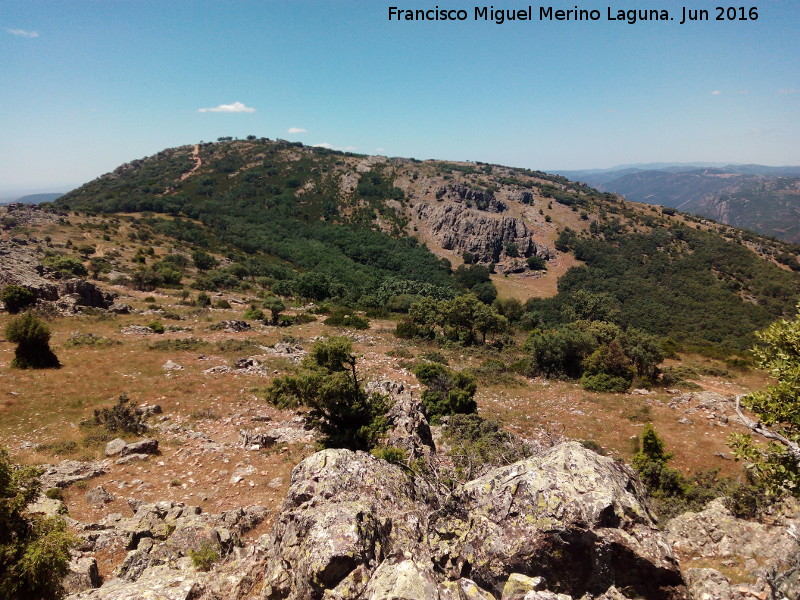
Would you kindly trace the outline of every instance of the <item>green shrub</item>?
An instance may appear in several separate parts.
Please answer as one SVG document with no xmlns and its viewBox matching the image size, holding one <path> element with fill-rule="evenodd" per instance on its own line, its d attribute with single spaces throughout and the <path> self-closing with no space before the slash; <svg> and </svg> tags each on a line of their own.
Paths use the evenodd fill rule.
<svg viewBox="0 0 800 600">
<path fill-rule="evenodd" d="M 345 311 L 338 310 L 322 322 L 325 324 L 331 326 L 337 326 L 361 330 L 369 329 L 369 322 L 366 318 L 353 314 L 346 313 Z"/>
<path fill-rule="evenodd" d="M 93 412 L 95 424 L 104 426 L 108 431 L 115 432 L 122 432 L 138 435 L 142 434 L 148 429 L 141 414 L 137 413 L 135 407 L 130 401 L 127 395 L 123 393 L 119 398 L 117 404 L 109 408 L 95 409 Z"/>
<path fill-rule="evenodd" d="M 408 458 L 407 453 L 404 449 L 392 446 L 382 446 L 371 450 L 371 454 L 381 459 L 393 464 L 405 464 Z"/>
<path fill-rule="evenodd" d="M 584 374 L 581 378 L 580 382 L 584 390 L 605 393 L 624 393 L 630 388 L 631 382 L 624 378 L 611 375 L 607 373 L 598 373 L 594 375 Z"/>
<path fill-rule="evenodd" d="M 24 310 L 35 303 L 36 299 L 33 293 L 26 288 L 15 285 L 7 285 L 4 289 L 0 297 L 5 306 L 6 310 L 11 314 L 16 314 Z"/>
<path fill-rule="evenodd" d="M 449 363 L 447 359 L 441 352 L 435 351 L 429 351 L 422 353 L 419 357 L 420 359 L 444 365 L 448 365 Z"/>
<path fill-rule="evenodd" d="M 221 299 L 214 302 L 214 308 L 221 309 L 230 309 L 231 305 L 228 301 L 224 299 Z"/>
<path fill-rule="evenodd" d="M 469 481 L 481 475 L 490 468 L 510 464 L 531 455 L 531 449 L 502 429 L 496 421 L 486 420 L 475 414 L 455 414 L 447 418 L 442 428 L 442 435 L 449 448 L 449 452 L 456 470 L 455 477 L 461 481 Z"/>
<path fill-rule="evenodd" d="M 439 363 L 424 363 L 419 365 L 414 369 L 414 373 L 417 378 L 426 387 L 421 397 L 431 424 L 438 424 L 443 416 L 457 414 L 468 414 L 477 412 L 477 404 L 474 398 L 477 387 L 475 377 L 465 372 L 453 371 Z"/>
<path fill-rule="evenodd" d="M 70 347 L 88 347 L 103 348 L 121 344 L 120 341 L 90 333 L 72 332 L 70 338 L 65 342 L 65 346 Z"/>
<path fill-rule="evenodd" d="M 207 571 L 211 569 L 211 567 L 221 559 L 218 549 L 215 544 L 209 542 L 205 542 L 197 549 L 189 549 L 188 553 L 195 568 L 200 571 Z"/>
<path fill-rule="evenodd" d="M 199 349 L 208 345 L 208 343 L 204 340 L 192 337 L 187 338 L 171 339 L 160 340 L 153 343 L 148 346 L 150 350 L 165 351 L 194 351 Z"/>
<path fill-rule="evenodd" d="M 10 342 L 18 344 L 15 350 L 15 357 L 12 361 L 11 366 L 17 368 L 25 369 L 30 368 L 60 368 L 60 362 L 49 346 L 49 342 L 51 334 L 49 328 L 33 314 L 29 312 L 11 320 L 5 330 L 5 335 Z"/>
<path fill-rule="evenodd" d="M 45 495 L 46 498 L 56 500 L 63 500 L 63 491 L 61 488 L 55 487 L 46 490 Z"/>
<path fill-rule="evenodd" d="M 12 464 L 5 449 L 0 447 L 0 597 L 9 600 L 28 600 L 33 599 L 54 600 L 62 596 L 61 582 L 68 569 L 69 551 L 76 541 L 68 532 L 62 518 L 48 518 L 26 512 L 27 505 L 34 501 L 41 489 L 38 479 L 39 471 L 33 467 L 23 467 Z"/>
<path fill-rule="evenodd" d="M 147 325 L 154 333 L 159 334 L 163 334 L 165 331 L 163 324 L 158 321 L 153 321 Z"/>
</svg>

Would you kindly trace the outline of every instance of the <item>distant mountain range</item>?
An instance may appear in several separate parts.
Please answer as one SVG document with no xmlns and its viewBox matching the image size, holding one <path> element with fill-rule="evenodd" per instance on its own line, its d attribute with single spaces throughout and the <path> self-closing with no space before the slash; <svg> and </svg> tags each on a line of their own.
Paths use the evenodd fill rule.
<svg viewBox="0 0 800 600">
<path fill-rule="evenodd" d="M 769 235 L 795 243 L 800 243 L 800 166 L 774 167 L 754 164 L 740 165 L 705 163 L 689 164 L 658 163 L 649 165 L 626 165 L 610 169 L 561 171 L 560 174 L 570 179 L 583 182 L 600 190 L 619 194 L 631 201 L 665 206 L 708 217 L 723 223 Z"/>
<path fill-rule="evenodd" d="M 5 205 L 13 203 L 38 204 L 45 202 L 51 202 L 62 196 L 64 193 L 40 193 L 36 194 L 32 194 L 16 197 L 0 199 L 0 205 Z"/>
</svg>

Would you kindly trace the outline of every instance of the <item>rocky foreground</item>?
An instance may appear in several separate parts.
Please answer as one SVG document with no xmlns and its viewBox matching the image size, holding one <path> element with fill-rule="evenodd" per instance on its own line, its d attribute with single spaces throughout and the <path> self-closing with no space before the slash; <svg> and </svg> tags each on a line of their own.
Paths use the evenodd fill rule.
<svg viewBox="0 0 800 600">
<path fill-rule="evenodd" d="M 266 508 L 256 506 L 209 515 L 195 507 L 169 502 L 146 503 L 129 500 L 133 516 L 111 515 L 98 524 L 72 522 L 81 540 L 67 584 L 71 600 L 225 600 L 230 599 L 509 600 L 726 599 L 793 600 L 800 596 L 800 521 L 794 513 L 776 515 L 768 525 L 735 519 L 718 499 L 701 512 L 685 514 L 659 529 L 637 477 L 624 463 L 595 453 L 574 442 L 566 442 L 456 487 L 441 485 L 425 467 L 414 470 L 363 453 L 331 448 L 308 457 L 294 469 L 289 491 L 269 533 L 249 543 L 244 536 L 268 516 Z M 394 408 L 395 440 L 404 435 L 409 450 L 421 466 L 436 456 L 430 431 L 418 404 L 404 396 Z M 109 551 L 128 552 L 111 579 L 98 581 L 94 556 Z"/>
</svg>

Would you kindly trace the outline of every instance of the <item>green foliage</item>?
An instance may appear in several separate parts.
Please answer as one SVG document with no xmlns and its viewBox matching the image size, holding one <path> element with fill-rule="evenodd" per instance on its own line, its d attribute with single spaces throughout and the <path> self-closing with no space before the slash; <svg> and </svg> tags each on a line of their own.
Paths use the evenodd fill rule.
<svg viewBox="0 0 800 600">
<path fill-rule="evenodd" d="M 255 306 L 252 306 L 244 312 L 243 317 L 246 320 L 265 321 L 266 317 L 265 313 L 259 308 Z"/>
<path fill-rule="evenodd" d="M 156 334 L 163 334 L 165 331 L 164 325 L 158 321 L 152 321 L 146 326 L 149 328 Z"/>
<path fill-rule="evenodd" d="M 22 369 L 60 368 L 60 362 L 49 346 L 49 342 L 51 334 L 49 328 L 30 311 L 11 320 L 6 327 L 5 336 L 11 342 L 17 344 L 11 366 Z"/>
<path fill-rule="evenodd" d="M 26 288 L 15 285 L 9 285 L 4 288 L 0 298 L 5 306 L 6 310 L 11 314 L 16 314 L 24 310 L 36 302 L 34 294 Z"/>
<path fill-rule="evenodd" d="M 669 336 L 680 341 L 745 348 L 752 343 L 752 332 L 789 313 L 796 300 L 798 276 L 762 260 L 744 245 L 728 241 L 716 234 L 676 225 L 654 228 L 647 232 L 626 232 L 619 222 L 605 221 L 594 236 L 580 235 L 565 229 L 556 244 L 566 250 L 572 249 L 585 266 L 571 268 L 558 282 L 558 296 L 537 302 L 537 310 L 549 325 L 570 320 L 576 317 L 596 319 L 599 315 L 585 316 L 584 309 L 595 309 L 575 300 L 577 293 L 605 294 L 604 299 L 613 298 L 615 304 L 606 306 L 619 315 L 606 315 L 599 318 L 629 325 L 653 335 Z"/>
<path fill-rule="evenodd" d="M 197 250 L 192 253 L 192 260 L 195 267 L 200 271 L 207 271 L 217 266 L 219 262 L 213 256 L 201 250 Z"/>
<path fill-rule="evenodd" d="M 57 255 L 48 257 L 43 260 L 44 265 L 57 272 L 63 277 L 80 277 L 88 275 L 88 270 L 80 259 L 74 257 Z"/>
<path fill-rule="evenodd" d="M 188 554 L 195 568 L 200 571 L 209 571 L 213 565 L 221 560 L 220 554 L 216 545 L 206 540 L 198 549 L 189 549 Z"/>
<path fill-rule="evenodd" d="M 338 447 L 356 450 L 369 450 L 377 445 L 380 435 L 389 427 L 384 415 L 388 408 L 386 399 L 378 394 L 367 394 L 358 379 L 356 367 L 356 357 L 352 352 L 352 344 L 349 339 L 342 337 L 333 337 L 316 342 L 302 364 L 302 368 L 297 374 L 275 378 L 267 390 L 266 397 L 267 401 L 279 407 L 290 407 L 304 405 L 309 408 L 308 420 L 311 425 L 317 427 L 323 435 L 322 444 L 326 447 Z"/>
<path fill-rule="evenodd" d="M 278 296 L 270 296 L 265 299 L 262 304 L 262 307 L 270 311 L 271 315 L 271 322 L 273 325 L 277 325 L 279 320 L 280 315 L 286 308 L 284 303 Z"/>
<path fill-rule="evenodd" d="M 449 452 L 455 466 L 457 479 L 463 482 L 471 480 L 481 475 L 490 468 L 507 465 L 531 455 L 531 449 L 517 440 L 507 432 L 502 429 L 496 421 L 482 419 L 478 414 L 455 414 L 447 418 L 442 428 L 442 435 L 449 448 Z"/>
<path fill-rule="evenodd" d="M 382 446 L 371 450 L 372 455 L 378 458 L 393 464 L 405 464 L 408 459 L 407 453 L 404 449 L 392 446 Z"/>
<path fill-rule="evenodd" d="M 148 346 L 151 350 L 175 352 L 180 351 L 195 351 L 208 345 L 208 343 L 204 340 L 192 337 L 189 338 L 165 339 L 154 342 Z"/>
<path fill-rule="evenodd" d="M 198 307 L 203 308 L 208 308 L 211 304 L 211 298 L 206 293 L 202 292 L 196 297 L 195 303 Z"/>
<path fill-rule="evenodd" d="M 593 374 L 584 373 L 580 380 L 582 388 L 588 391 L 592 391 L 606 393 L 625 393 L 630 387 L 631 381 L 622 377 L 612 375 L 601 372 Z"/>
<path fill-rule="evenodd" d="M 361 330 L 369 329 L 369 320 L 361 316 L 349 313 L 343 309 L 340 309 L 333 312 L 323 323 L 330 326 L 336 326 Z"/>
<path fill-rule="evenodd" d="M 148 429 L 141 414 L 137 412 L 135 407 L 130 401 L 127 395 L 123 393 L 120 395 L 117 403 L 109 408 L 94 409 L 93 414 L 93 421 L 95 425 L 101 425 L 111 432 L 120 432 L 138 435 L 142 434 Z"/>
<path fill-rule="evenodd" d="M 577 378 L 581 376 L 583 369 L 583 360 L 596 349 L 597 344 L 592 336 L 571 326 L 563 326 L 557 329 L 541 331 L 534 331 L 527 339 L 524 347 L 530 358 L 530 369 L 532 375 L 544 375 L 549 377 L 570 378 Z"/>
<path fill-rule="evenodd" d="M 421 397 L 431 424 L 438 424 L 443 416 L 458 414 L 468 414 L 477 412 L 477 404 L 474 398 L 477 388 L 475 377 L 463 371 L 454 371 L 439 363 L 423 363 L 414 368 L 414 373 L 417 378 L 426 387 Z"/>
<path fill-rule="evenodd" d="M 38 479 L 39 471 L 32 467 L 20 467 L 12 464 L 5 448 L 0 448 L 0 596 L 8 600 L 53 599 L 62 597 L 61 580 L 66 573 L 69 559 L 69 550 L 75 543 L 62 518 L 47 518 L 36 515 L 30 515 L 25 512 L 26 506 L 36 498 L 40 489 Z"/>
<path fill-rule="evenodd" d="M 83 333 L 81 332 L 73 332 L 64 345 L 68 347 L 80 347 L 105 348 L 122 344 L 117 340 L 101 336 L 90 332 Z"/>
<path fill-rule="evenodd" d="M 786 492 L 800 497 L 800 459 L 791 453 L 791 445 L 797 448 L 800 443 L 800 304 L 798 304 L 798 315 L 791 321 L 783 319 L 756 334 L 758 345 L 752 349 L 758 366 L 767 370 L 776 383 L 763 390 L 749 394 L 742 399 L 743 406 L 755 414 L 761 426 L 782 437 L 785 441 L 772 441 L 765 445 L 757 444 L 750 434 L 734 434 L 729 437 L 729 442 L 737 458 L 745 461 L 747 466 L 770 495 L 777 496 Z"/>
</svg>

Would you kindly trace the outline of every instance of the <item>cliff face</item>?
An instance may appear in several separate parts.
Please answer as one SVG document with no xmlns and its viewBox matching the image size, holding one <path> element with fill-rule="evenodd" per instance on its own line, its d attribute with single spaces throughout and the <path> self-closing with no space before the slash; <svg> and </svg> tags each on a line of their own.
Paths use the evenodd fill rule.
<svg viewBox="0 0 800 600">
<path fill-rule="evenodd" d="M 522 219 L 483 212 L 454 203 L 430 203 L 424 202 L 414 206 L 414 216 L 420 221 L 426 224 L 432 237 L 446 250 L 454 251 L 460 254 L 467 252 L 472 253 L 479 262 L 486 263 L 513 262 L 513 259 L 539 255 L 546 259 L 552 258 L 553 251 L 534 242 L 532 232 Z"/>
</svg>

